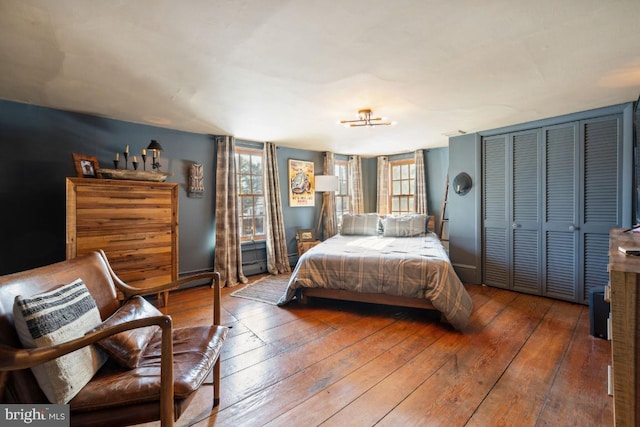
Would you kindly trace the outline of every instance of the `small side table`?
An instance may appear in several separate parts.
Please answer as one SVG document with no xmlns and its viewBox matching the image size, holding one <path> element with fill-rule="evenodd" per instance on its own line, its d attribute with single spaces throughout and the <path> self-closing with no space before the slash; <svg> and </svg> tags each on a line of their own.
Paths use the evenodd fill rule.
<svg viewBox="0 0 640 427">
<path fill-rule="evenodd" d="M 307 251 L 322 242 L 320 240 L 316 240 L 314 241 L 310 241 L 298 242 L 297 245 L 298 254 L 299 258 L 301 256 Z"/>
</svg>

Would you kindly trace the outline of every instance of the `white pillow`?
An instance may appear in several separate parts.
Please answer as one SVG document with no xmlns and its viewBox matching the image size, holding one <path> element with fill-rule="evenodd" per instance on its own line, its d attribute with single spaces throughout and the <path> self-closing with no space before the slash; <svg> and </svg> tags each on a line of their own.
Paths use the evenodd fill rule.
<svg viewBox="0 0 640 427">
<path fill-rule="evenodd" d="M 93 298 L 80 278 L 73 282 L 50 291 L 28 297 L 16 296 L 13 308 L 14 322 L 20 341 L 25 348 L 43 347 L 61 343 L 84 336 L 87 332 L 101 323 L 100 313 Z M 51 403 L 67 403 L 85 386 L 107 359 L 106 355 L 96 347 L 91 345 L 32 368 L 39 385 Z"/>
<path fill-rule="evenodd" d="M 424 214 L 407 214 L 397 217 L 392 216 L 384 218 L 384 229 L 383 236 L 388 237 L 407 237 L 418 236 L 426 233 L 427 216 Z"/>
</svg>

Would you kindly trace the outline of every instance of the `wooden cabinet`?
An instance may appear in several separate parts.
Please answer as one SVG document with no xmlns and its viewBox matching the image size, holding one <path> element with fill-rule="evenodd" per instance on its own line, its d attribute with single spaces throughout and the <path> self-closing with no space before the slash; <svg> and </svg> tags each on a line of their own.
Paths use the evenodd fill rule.
<svg viewBox="0 0 640 427">
<path fill-rule="evenodd" d="M 116 274 L 125 282 L 132 285 L 155 285 L 167 283 L 178 279 L 178 184 L 140 181 L 72 178 L 67 178 L 66 184 L 67 206 L 66 235 L 66 259 L 100 249 L 104 250 Z"/>
<path fill-rule="evenodd" d="M 640 424 L 640 367 L 638 363 L 640 356 L 640 299 L 640 256 L 626 256 L 618 250 L 618 246 L 629 247 L 640 247 L 640 233 L 625 232 L 621 229 L 615 229 L 610 232 L 609 249 L 610 294 L 611 320 L 611 333 L 613 377 L 614 420 L 616 426 L 636 426 Z"/>
</svg>

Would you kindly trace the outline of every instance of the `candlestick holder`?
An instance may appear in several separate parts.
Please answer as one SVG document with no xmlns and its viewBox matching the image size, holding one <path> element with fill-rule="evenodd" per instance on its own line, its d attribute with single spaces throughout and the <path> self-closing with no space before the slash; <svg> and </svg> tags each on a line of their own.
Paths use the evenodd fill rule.
<svg viewBox="0 0 640 427">
<path fill-rule="evenodd" d="M 143 161 L 143 170 L 146 171 L 146 156 L 147 158 L 146 154 L 142 154 L 141 156 Z"/>
<path fill-rule="evenodd" d="M 113 162 L 115 170 L 116 169 L 118 169 L 119 161 L 120 160 L 115 160 L 114 158 Z"/>
<path fill-rule="evenodd" d="M 132 163 L 134 170 L 137 170 L 138 166 L 138 162 L 134 161 Z"/>
<path fill-rule="evenodd" d="M 155 170 L 159 171 L 161 166 L 160 162 L 159 161 L 159 155 L 155 156 L 155 154 L 152 160 L 152 169 Z"/>
<path fill-rule="evenodd" d="M 124 155 L 125 163 L 125 169 L 128 169 L 128 155 L 129 153 L 125 151 L 123 154 Z"/>
<path fill-rule="evenodd" d="M 163 150 L 162 146 L 155 140 L 151 140 L 151 142 L 147 148 L 146 150 L 151 150 L 153 155 L 151 164 L 152 166 L 152 170 L 157 170 L 159 173 L 161 167 L 160 160 L 160 154 Z"/>
</svg>

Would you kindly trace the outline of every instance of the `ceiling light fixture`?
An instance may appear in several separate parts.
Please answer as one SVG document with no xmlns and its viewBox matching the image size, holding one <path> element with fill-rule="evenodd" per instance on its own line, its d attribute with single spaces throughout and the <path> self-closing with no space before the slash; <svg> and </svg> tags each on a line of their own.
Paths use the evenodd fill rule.
<svg viewBox="0 0 640 427">
<path fill-rule="evenodd" d="M 362 109 L 358 111 L 358 119 L 354 120 L 341 120 L 340 123 L 346 127 L 362 127 L 364 126 L 369 127 L 385 125 L 384 126 L 394 125 L 397 123 L 395 122 L 388 121 L 384 118 L 376 117 L 372 117 L 372 111 L 369 109 Z"/>
</svg>

